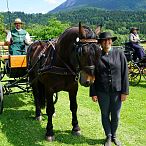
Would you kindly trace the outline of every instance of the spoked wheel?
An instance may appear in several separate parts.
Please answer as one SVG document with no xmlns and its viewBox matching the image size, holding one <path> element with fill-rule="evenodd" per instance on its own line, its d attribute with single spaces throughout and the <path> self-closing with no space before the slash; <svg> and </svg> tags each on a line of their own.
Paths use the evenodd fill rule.
<svg viewBox="0 0 146 146">
<path fill-rule="evenodd" d="M 146 81 L 146 67 L 143 67 L 142 71 L 142 75 Z"/>
<path fill-rule="evenodd" d="M 1 84 L 0 85 L 0 114 L 2 114 L 3 110 L 3 88 Z"/>
<path fill-rule="evenodd" d="M 57 92 L 53 94 L 53 103 L 56 104 L 58 100 L 58 92 Z"/>
<path fill-rule="evenodd" d="M 5 74 L 5 62 L 2 60 L 0 60 L 0 80 L 2 80 Z"/>
<path fill-rule="evenodd" d="M 139 67 L 137 66 L 138 65 L 132 62 L 129 62 L 128 64 L 129 74 L 128 72 L 129 80 L 130 85 L 134 86 L 138 85 L 141 79 L 141 71 Z"/>
</svg>

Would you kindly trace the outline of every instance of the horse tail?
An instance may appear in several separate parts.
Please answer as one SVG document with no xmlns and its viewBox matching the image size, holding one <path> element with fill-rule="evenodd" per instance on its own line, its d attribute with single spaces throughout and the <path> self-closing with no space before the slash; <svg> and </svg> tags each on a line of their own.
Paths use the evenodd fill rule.
<svg viewBox="0 0 146 146">
<path fill-rule="evenodd" d="M 39 93 L 38 98 L 40 106 L 40 108 L 45 108 L 46 102 L 45 92 L 45 88 L 44 88 L 43 84 L 41 84 L 38 80 L 38 87 Z"/>
</svg>

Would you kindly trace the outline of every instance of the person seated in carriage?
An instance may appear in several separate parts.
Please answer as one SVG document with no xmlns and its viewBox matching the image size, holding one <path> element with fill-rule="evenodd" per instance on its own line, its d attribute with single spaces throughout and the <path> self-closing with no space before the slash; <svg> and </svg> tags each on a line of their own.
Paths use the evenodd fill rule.
<svg viewBox="0 0 146 146">
<path fill-rule="evenodd" d="M 141 46 L 140 46 L 139 42 L 140 44 L 140 39 L 138 34 L 138 30 L 140 30 L 136 27 L 132 27 L 130 30 L 129 38 L 129 42 L 130 46 L 134 49 L 136 57 L 135 56 L 135 61 L 138 57 L 139 60 L 143 59 L 143 58 L 145 55 L 144 48 Z"/>
<path fill-rule="evenodd" d="M 26 46 L 30 44 L 31 44 L 31 39 L 29 34 L 26 30 L 22 29 L 22 25 L 23 23 L 20 18 L 16 18 L 14 22 L 15 28 L 13 30 L 9 31 L 7 35 L 6 40 L 7 45 L 9 45 L 9 54 L 12 55 L 25 55 L 26 53 Z"/>
</svg>

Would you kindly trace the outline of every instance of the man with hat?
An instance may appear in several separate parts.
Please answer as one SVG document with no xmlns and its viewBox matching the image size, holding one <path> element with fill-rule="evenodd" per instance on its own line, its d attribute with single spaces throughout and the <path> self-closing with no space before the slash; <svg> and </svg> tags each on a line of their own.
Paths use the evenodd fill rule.
<svg viewBox="0 0 146 146">
<path fill-rule="evenodd" d="M 15 27 L 15 29 L 14 29 L 9 32 L 8 33 L 6 39 L 7 44 L 10 46 L 9 49 L 10 56 L 11 55 L 21 55 L 26 54 L 25 46 L 30 44 L 31 43 L 31 39 L 29 34 L 26 30 L 22 29 L 22 25 L 23 23 L 20 18 L 16 18 L 14 23 Z"/>
<path fill-rule="evenodd" d="M 117 39 L 117 37 L 113 37 L 110 32 L 102 32 L 99 36 L 98 41 L 100 45 L 102 50 L 101 51 L 100 59 L 97 61 L 96 66 L 95 77 L 95 81 L 93 85 L 91 85 L 90 90 L 90 95 L 92 99 L 94 102 L 98 101 L 101 112 L 101 116 L 103 128 L 106 136 L 106 140 L 105 141 L 104 146 L 111 146 L 112 141 L 115 145 L 119 146 L 122 144 L 117 140 L 116 133 L 118 127 L 120 112 L 122 101 L 125 101 L 129 92 L 128 70 L 127 61 L 123 51 L 118 48 L 114 47 L 112 47 L 112 43 Z"/>
<path fill-rule="evenodd" d="M 138 57 L 140 61 L 145 55 L 144 50 L 142 46 L 139 45 L 140 41 L 139 35 L 138 34 L 138 30 L 140 30 L 136 27 L 132 27 L 130 30 L 129 40 L 130 44 L 130 45 L 135 51 L 136 57 L 134 56 L 135 57 L 134 60 L 138 59 L 136 58 Z"/>
</svg>

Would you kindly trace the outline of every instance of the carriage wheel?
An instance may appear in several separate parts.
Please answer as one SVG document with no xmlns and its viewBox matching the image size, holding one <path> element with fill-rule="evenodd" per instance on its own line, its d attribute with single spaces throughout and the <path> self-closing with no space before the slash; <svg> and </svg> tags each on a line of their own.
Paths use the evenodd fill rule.
<svg viewBox="0 0 146 146">
<path fill-rule="evenodd" d="M 146 67 L 143 67 L 142 72 L 142 74 L 145 80 L 146 80 Z"/>
<path fill-rule="evenodd" d="M 56 104 L 58 100 L 58 92 L 57 92 L 53 94 L 53 103 Z"/>
<path fill-rule="evenodd" d="M 5 62 L 2 60 L 0 60 L 0 79 L 1 81 L 4 76 L 5 74 Z"/>
<path fill-rule="evenodd" d="M 0 114 L 2 114 L 3 110 L 3 88 L 1 84 L 0 86 Z"/>
<path fill-rule="evenodd" d="M 128 75 L 129 77 L 129 81 L 130 85 L 134 86 L 138 85 L 141 79 L 141 73 L 140 68 L 137 66 L 138 65 L 132 62 L 130 62 L 129 64 L 128 62 L 128 67 L 129 71 Z"/>
</svg>

